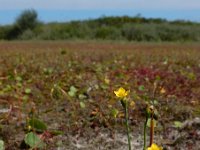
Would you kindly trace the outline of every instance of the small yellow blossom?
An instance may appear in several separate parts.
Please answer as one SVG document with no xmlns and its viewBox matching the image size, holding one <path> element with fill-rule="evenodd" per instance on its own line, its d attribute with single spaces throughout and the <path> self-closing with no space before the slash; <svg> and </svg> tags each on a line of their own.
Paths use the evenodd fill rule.
<svg viewBox="0 0 200 150">
<path fill-rule="evenodd" d="M 104 81 L 106 84 L 110 84 L 110 80 L 106 77 L 104 80 Z"/>
<path fill-rule="evenodd" d="M 32 128 L 29 124 L 28 127 L 28 131 L 31 131 Z"/>
<path fill-rule="evenodd" d="M 166 93 L 166 91 L 163 87 L 160 91 L 161 95 L 162 94 Z"/>
<path fill-rule="evenodd" d="M 129 93 L 129 91 L 127 91 L 123 88 L 121 87 L 116 91 L 114 91 L 115 95 L 120 98 L 125 98 Z"/>
<path fill-rule="evenodd" d="M 150 146 L 152 147 L 148 147 L 147 150 L 163 150 L 163 148 L 158 146 L 154 143 Z"/>
<path fill-rule="evenodd" d="M 148 105 L 150 106 L 147 106 L 146 110 L 149 115 L 151 115 L 154 111 L 154 106 L 152 105 Z"/>
<path fill-rule="evenodd" d="M 135 107 L 135 102 L 133 101 L 130 102 L 130 106 L 133 110 Z"/>
<path fill-rule="evenodd" d="M 120 118 L 124 118 L 125 114 L 121 112 L 119 113 L 118 114 L 119 119 Z"/>
</svg>

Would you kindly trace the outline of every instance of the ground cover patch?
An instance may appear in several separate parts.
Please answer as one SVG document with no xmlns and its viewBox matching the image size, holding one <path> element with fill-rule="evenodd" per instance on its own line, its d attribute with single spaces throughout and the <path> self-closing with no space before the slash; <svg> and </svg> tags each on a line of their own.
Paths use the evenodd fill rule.
<svg viewBox="0 0 200 150">
<path fill-rule="evenodd" d="M 5 143 L 6 149 L 27 149 L 23 142 L 26 133 L 33 130 L 40 130 L 41 125 L 30 125 L 36 129 L 29 129 L 28 123 L 33 116 L 47 125 L 44 132 L 37 131 L 37 136 L 43 138 L 44 145 L 43 149 L 55 149 L 59 147 L 63 149 L 124 149 L 127 145 L 124 123 L 123 111 L 119 103 L 115 103 L 116 99 L 115 95 L 113 91 L 122 86 L 130 90 L 130 98 L 135 102 L 135 106 L 129 112 L 129 121 L 132 133 L 133 147 L 137 149 L 142 149 L 142 141 L 143 123 L 145 119 L 144 110 L 147 101 L 152 100 L 154 83 L 157 81 L 158 87 L 155 94 L 154 102 L 159 114 L 158 124 L 155 130 L 156 140 L 159 144 L 168 149 L 196 149 L 200 142 L 199 133 L 200 132 L 198 119 L 200 116 L 200 83 L 200 45 L 196 44 L 172 44 L 168 43 L 160 44 L 149 43 L 83 42 L 74 42 L 70 41 L 66 42 L 52 42 L 0 42 L 0 112 L 1 138 Z M 36 136 L 31 134 L 32 138 Z"/>
</svg>

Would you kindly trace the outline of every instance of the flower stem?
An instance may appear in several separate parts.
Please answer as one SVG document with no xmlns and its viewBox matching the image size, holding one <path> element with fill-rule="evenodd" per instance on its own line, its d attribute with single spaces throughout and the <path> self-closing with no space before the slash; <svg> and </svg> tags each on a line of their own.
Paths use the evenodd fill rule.
<svg viewBox="0 0 200 150">
<path fill-rule="evenodd" d="M 143 130 L 144 134 L 143 132 L 144 136 L 144 143 L 143 150 L 146 150 L 146 130 L 147 126 L 148 116 L 146 116 L 146 119 L 144 125 L 144 132 Z"/>
<path fill-rule="evenodd" d="M 153 112 L 151 115 L 151 121 L 150 134 L 150 147 L 153 143 L 154 131 L 154 123 Z"/>
<path fill-rule="evenodd" d="M 130 132 L 129 128 L 128 119 L 128 106 L 126 101 L 125 108 L 125 119 L 126 123 L 127 135 L 128 140 L 129 150 L 131 150 L 131 143 L 130 136 L 129 132 Z"/>
</svg>

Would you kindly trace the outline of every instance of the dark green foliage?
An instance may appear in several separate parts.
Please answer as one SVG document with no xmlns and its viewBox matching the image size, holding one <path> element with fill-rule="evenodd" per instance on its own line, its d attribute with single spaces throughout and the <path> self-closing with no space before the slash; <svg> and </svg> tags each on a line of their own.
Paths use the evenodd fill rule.
<svg viewBox="0 0 200 150">
<path fill-rule="evenodd" d="M 9 31 L 11 28 L 11 26 L 0 26 L 0 39 L 6 39 L 7 36 Z"/>
<path fill-rule="evenodd" d="M 200 24 L 198 23 L 181 20 L 171 21 L 166 21 L 168 20 L 158 18 L 156 19 L 149 18 L 149 19 L 142 17 L 139 15 L 132 17 L 125 16 L 121 17 L 103 17 L 96 19 L 92 20 L 80 21 L 75 21 L 63 23 L 56 23 L 41 24 L 37 19 L 37 12 L 34 10 L 24 10 L 13 25 L 0 27 L 0 39 L 9 39 L 7 40 L 18 39 L 25 40 L 30 39 L 53 40 L 76 39 L 96 39 L 117 40 L 140 41 L 200 41 Z"/>
<path fill-rule="evenodd" d="M 26 10 L 22 12 L 16 20 L 16 21 L 15 25 L 17 26 L 22 30 L 33 29 L 37 26 L 38 22 L 37 17 L 37 12 L 34 10 Z"/>
<path fill-rule="evenodd" d="M 113 40 L 120 39 L 121 35 L 120 30 L 117 29 L 117 28 L 109 26 L 103 26 L 99 28 L 97 28 L 95 36 L 96 39 L 109 39 Z"/>
<path fill-rule="evenodd" d="M 34 33 L 31 31 L 35 28 L 36 28 L 39 23 L 38 19 L 37 18 L 37 13 L 36 11 L 31 9 L 32 10 L 24 10 L 18 17 L 15 22 L 12 26 L 9 26 L 8 30 L 4 31 L 4 35 L 3 39 L 9 39 L 7 40 L 16 39 L 20 39 L 22 35 L 22 39 L 30 39 L 34 37 Z"/>
<path fill-rule="evenodd" d="M 32 129 L 39 132 L 43 132 L 43 131 L 47 130 L 47 125 L 43 122 L 42 121 L 35 118 L 33 118 L 29 120 L 28 125 L 31 126 Z"/>
</svg>

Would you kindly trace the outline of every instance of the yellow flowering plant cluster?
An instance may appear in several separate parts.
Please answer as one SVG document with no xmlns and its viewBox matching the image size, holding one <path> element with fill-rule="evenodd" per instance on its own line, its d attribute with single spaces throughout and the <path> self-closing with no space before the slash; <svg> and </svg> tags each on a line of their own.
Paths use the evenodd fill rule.
<svg viewBox="0 0 200 150">
<path fill-rule="evenodd" d="M 157 119 L 157 113 L 156 115 L 154 107 L 153 105 L 149 106 L 147 104 L 146 113 L 146 120 L 144 124 L 144 145 L 143 150 L 162 150 L 162 147 L 157 146 L 154 142 L 153 144 L 153 139 L 154 133 L 153 135 L 154 129 L 154 120 Z M 129 90 L 125 90 L 125 89 L 121 87 L 117 90 L 113 92 L 120 101 L 125 112 L 125 119 L 127 134 L 129 150 L 131 150 L 131 146 L 130 131 L 128 121 L 129 117 L 128 116 L 128 106 L 133 104 L 134 103 L 135 105 L 134 101 L 130 101 L 127 97 L 128 96 L 130 92 Z M 149 118 L 151 122 L 150 125 L 150 145 L 147 149 L 146 147 L 146 129 L 148 120 Z"/>
</svg>

